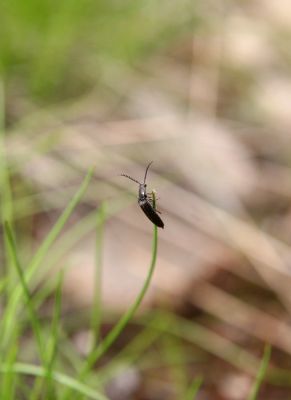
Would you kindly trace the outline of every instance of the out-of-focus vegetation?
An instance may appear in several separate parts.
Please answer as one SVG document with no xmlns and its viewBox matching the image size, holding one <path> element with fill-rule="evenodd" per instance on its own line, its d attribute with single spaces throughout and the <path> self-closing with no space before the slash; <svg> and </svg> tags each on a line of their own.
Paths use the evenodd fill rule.
<svg viewBox="0 0 291 400">
<path fill-rule="evenodd" d="M 291 9 L 288 1 L 258 0 L 251 2 L 139 1 L 13 0 L 0 3 L 0 173 L 2 238 L 1 243 L 0 312 L 0 399 L 159 399 L 287 399 L 291 392 L 290 260 L 291 254 L 290 106 L 291 76 L 289 42 L 291 30 Z M 165 229 L 160 230 L 156 270 L 138 314 L 131 316 L 141 299 L 151 257 L 152 226 L 136 205 L 137 185 L 119 176 L 124 172 L 142 181 L 145 167 L 153 159 L 148 176 L 148 187 L 156 189 Z M 85 175 L 93 166 L 94 174 Z"/>
<path fill-rule="evenodd" d="M 195 6 L 188 1 L 175 2 L 170 5 L 163 1 L 136 2 L 131 0 L 122 1 L 97 1 L 87 0 L 83 1 L 69 0 L 64 1 L 46 0 L 40 2 L 33 0 L 23 2 L 17 0 L 9 2 L 2 2 L 1 9 L 0 44 L 2 75 L 12 92 L 31 96 L 41 102 L 49 100 L 57 102 L 67 99 L 72 99 L 91 91 L 93 87 L 100 87 L 122 78 L 122 72 L 128 68 L 141 66 L 146 57 L 166 47 L 172 39 L 176 40 L 193 29 L 196 23 Z"/>
</svg>

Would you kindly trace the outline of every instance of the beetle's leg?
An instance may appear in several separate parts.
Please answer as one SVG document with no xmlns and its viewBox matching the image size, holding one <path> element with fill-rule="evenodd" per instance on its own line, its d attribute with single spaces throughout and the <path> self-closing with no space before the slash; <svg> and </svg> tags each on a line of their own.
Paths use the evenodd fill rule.
<svg viewBox="0 0 291 400">
<path fill-rule="evenodd" d="M 158 210 L 155 208 L 154 208 L 153 199 L 148 199 L 148 201 L 152 207 L 153 207 L 155 211 L 156 212 L 160 214 L 162 214 L 162 212 Z"/>
<path fill-rule="evenodd" d="M 149 198 L 147 199 L 151 206 L 153 207 L 154 206 L 153 202 L 154 204 L 153 199 L 154 198 Z"/>
<path fill-rule="evenodd" d="M 153 196 L 150 192 L 150 194 L 147 194 L 147 198 L 150 200 L 153 200 Z M 160 197 L 156 198 L 158 197 L 155 198 L 156 201 L 160 199 Z"/>
<path fill-rule="evenodd" d="M 160 199 L 160 197 L 156 197 L 156 199 L 155 197 L 156 201 Z M 148 198 L 149 196 L 152 200 L 153 198 L 152 194 L 150 197 L 148 194 Z"/>
</svg>

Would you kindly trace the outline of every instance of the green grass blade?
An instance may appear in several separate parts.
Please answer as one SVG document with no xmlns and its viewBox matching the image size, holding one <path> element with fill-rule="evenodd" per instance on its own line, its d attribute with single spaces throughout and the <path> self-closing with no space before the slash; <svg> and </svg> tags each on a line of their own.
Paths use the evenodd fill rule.
<svg viewBox="0 0 291 400">
<path fill-rule="evenodd" d="M 44 362 L 43 340 L 42 339 L 41 328 L 38 320 L 37 315 L 34 309 L 33 304 L 29 290 L 25 280 L 24 274 L 20 265 L 19 259 L 18 258 L 16 246 L 12 231 L 8 223 L 6 221 L 4 224 L 4 232 L 8 245 L 8 249 L 10 257 L 12 261 L 13 266 L 16 268 L 17 272 L 21 285 L 24 295 L 29 315 L 31 323 L 37 343 L 40 359 Z"/>
<path fill-rule="evenodd" d="M 132 305 L 128 310 L 119 320 L 102 342 L 90 353 L 86 360 L 84 365 L 79 374 L 80 379 L 83 379 L 90 371 L 96 362 L 111 346 L 115 342 L 126 326 L 130 322 L 141 303 L 146 293 L 151 281 L 155 267 L 157 258 L 158 238 L 158 233 L 157 226 L 154 225 L 153 232 L 152 253 L 152 257 L 149 270 L 145 281 L 140 292 Z M 66 392 L 63 398 L 65 399 L 69 399 L 71 394 L 70 392 Z M 155 193 L 153 193 L 153 198 L 155 202 Z"/>
<path fill-rule="evenodd" d="M 132 365 L 136 365 L 141 359 L 143 354 L 160 338 L 163 332 L 161 332 L 168 327 L 168 322 L 167 318 L 162 319 L 158 316 L 154 316 L 151 320 L 151 325 L 148 325 L 146 324 L 145 328 L 139 333 L 126 345 L 118 352 L 113 355 L 110 360 L 110 363 L 103 365 L 98 371 L 98 383 L 104 386 L 119 373 L 125 369 Z M 152 329 L 152 325 L 161 327 L 161 331 L 153 328 Z"/>
<path fill-rule="evenodd" d="M 10 184 L 9 173 L 7 158 L 5 142 L 5 97 L 4 82 L 0 79 L 0 174 L 1 200 L 1 212 L 2 222 L 7 221 L 12 222 L 13 216 L 12 197 Z"/>
<path fill-rule="evenodd" d="M 59 275 L 58 280 L 56 291 L 55 300 L 54 312 L 51 331 L 51 335 L 50 342 L 48 346 L 47 358 L 48 360 L 46 375 L 47 384 L 47 388 L 48 398 L 55 398 L 54 388 L 52 383 L 53 379 L 53 371 L 57 353 L 59 335 L 58 335 L 61 313 L 62 296 L 63 274 L 62 270 Z"/>
<path fill-rule="evenodd" d="M 270 359 L 271 355 L 271 347 L 269 344 L 265 346 L 263 357 L 253 386 L 249 395 L 248 400 L 256 400 L 258 395 L 259 390 L 262 384 L 266 374 Z"/>
<path fill-rule="evenodd" d="M 79 203 L 85 192 L 88 186 L 90 180 L 93 174 L 93 169 L 90 169 L 82 183 L 79 189 L 70 202 L 52 229 L 49 233 L 44 241 L 39 248 L 29 265 L 27 275 L 28 280 L 30 280 L 37 269 L 46 255 L 49 249 L 59 234 L 78 203 Z"/>
<path fill-rule="evenodd" d="M 199 377 L 196 378 L 189 387 L 186 394 L 185 399 L 186 400 L 193 400 L 195 399 L 202 384 L 203 380 L 203 378 L 199 376 Z"/>
<path fill-rule="evenodd" d="M 96 246 L 95 253 L 96 251 L 95 260 L 95 280 L 94 297 L 92 311 L 91 323 L 91 327 L 93 335 L 92 346 L 92 351 L 96 346 L 98 342 L 100 329 L 101 319 L 101 285 L 102 261 L 102 254 L 104 230 L 104 225 L 106 217 L 105 207 L 106 207 L 105 203 L 102 203 L 99 208 L 97 212 L 96 235 Z"/>
<path fill-rule="evenodd" d="M 42 273 L 44 273 L 52 267 L 57 264 L 60 259 L 68 252 L 73 248 L 78 241 L 92 230 L 96 230 L 96 210 L 95 210 L 79 220 L 74 224 L 67 229 L 62 235 L 57 242 L 53 247 L 53 251 L 48 254 L 46 258 L 45 263 L 42 268 Z M 106 219 L 114 215 L 115 215 L 129 203 L 128 201 L 118 199 L 116 200 L 106 201 Z M 34 281 L 34 285 L 40 282 L 43 276 L 38 275 Z"/>
<path fill-rule="evenodd" d="M 15 373 L 13 371 L 13 366 L 17 359 L 19 342 L 18 344 L 18 329 L 16 329 L 10 345 L 5 356 L 5 363 L 8 365 L 11 372 L 4 375 L 1 381 L 1 387 L 0 398 L 11 400 L 15 399 L 15 391 L 16 387 L 15 382 L 17 378 Z"/>
<path fill-rule="evenodd" d="M 29 265 L 25 274 L 25 280 L 27 284 L 30 282 L 49 250 L 51 246 L 63 228 L 68 219 L 77 205 L 79 203 L 87 188 L 90 180 L 93 174 L 93 169 L 90 169 L 82 183 L 79 189 L 73 197 L 66 208 L 57 221 L 39 248 Z M 20 286 L 16 286 L 13 292 L 11 293 L 9 302 L 6 308 L 2 323 L 2 343 L 5 345 L 9 339 L 13 330 L 14 320 L 18 306 L 21 301 L 22 291 Z"/>
<path fill-rule="evenodd" d="M 129 322 L 133 317 L 136 311 L 140 305 L 143 299 L 151 281 L 156 263 L 157 255 L 158 235 L 157 228 L 158 227 L 154 226 L 153 231 L 152 258 L 148 274 L 145 281 L 143 286 L 136 299 L 132 305 L 128 310 L 120 319 L 114 327 L 100 344 L 89 356 L 86 362 L 86 364 L 82 372 L 82 375 L 87 373 L 91 369 L 94 364 L 110 347 L 116 340 L 121 333 Z"/>
<path fill-rule="evenodd" d="M 3 224 L 5 220 L 11 223 L 13 218 L 12 199 L 11 189 L 10 185 L 9 172 L 8 166 L 6 149 L 5 142 L 5 102 L 4 83 L 0 78 L 0 178 L 1 200 L 1 219 Z M 6 242 L 6 251 L 8 245 Z"/>
<path fill-rule="evenodd" d="M 13 211 L 12 192 L 10 182 L 9 165 L 6 148 L 5 121 L 5 93 L 4 82 L 0 79 L 0 183 L 1 205 L 1 221 L 3 225 L 5 220 L 12 224 L 13 222 Z M 4 246 L 6 258 L 6 266 L 5 277 L 7 282 L 5 287 L 6 293 L 8 299 L 15 281 L 15 270 L 12 268 L 10 268 L 10 263 L 8 252 L 8 245 L 6 237 L 4 237 Z"/>
<path fill-rule="evenodd" d="M 85 396 L 89 399 L 96 400 L 109 400 L 106 396 L 94 389 L 85 384 L 84 384 L 69 376 L 56 371 L 53 371 L 52 377 L 54 380 L 56 382 L 71 389 L 74 393 L 78 393 Z M 45 377 L 47 372 L 45 368 L 29 364 L 21 363 L 16 363 L 12 366 L 4 364 L 0 364 L 0 373 L 5 374 L 9 373 L 22 374 L 37 377 Z"/>
</svg>

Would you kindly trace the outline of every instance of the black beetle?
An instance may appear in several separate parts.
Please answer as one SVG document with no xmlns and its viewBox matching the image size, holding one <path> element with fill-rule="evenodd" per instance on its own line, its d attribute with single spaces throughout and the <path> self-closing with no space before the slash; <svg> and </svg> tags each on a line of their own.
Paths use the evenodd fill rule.
<svg viewBox="0 0 291 400">
<path fill-rule="evenodd" d="M 150 220 L 150 221 L 158 227 L 163 228 L 164 228 L 164 224 L 162 220 L 153 206 L 153 202 L 149 195 L 147 194 L 146 189 L 147 186 L 145 182 L 146 182 L 147 173 L 149 168 L 152 163 L 151 161 L 147 166 L 146 169 L 143 183 L 141 183 L 135 179 L 130 176 L 125 174 L 121 174 L 121 176 L 127 177 L 129 179 L 139 184 L 138 201 L 138 203 L 141 208 L 145 214 Z"/>
</svg>

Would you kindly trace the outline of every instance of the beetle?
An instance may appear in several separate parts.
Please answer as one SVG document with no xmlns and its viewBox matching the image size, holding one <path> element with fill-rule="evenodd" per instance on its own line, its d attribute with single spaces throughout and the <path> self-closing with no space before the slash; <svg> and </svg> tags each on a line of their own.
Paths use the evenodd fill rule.
<svg viewBox="0 0 291 400">
<path fill-rule="evenodd" d="M 153 202 L 151 198 L 147 193 L 146 188 L 147 186 L 146 181 L 147 173 L 149 168 L 152 163 L 152 161 L 147 165 L 146 169 L 143 183 L 141 183 L 127 174 L 121 174 L 121 176 L 123 176 L 135 182 L 139 185 L 138 198 L 138 203 L 142 210 L 151 222 L 157 226 L 157 227 L 164 228 L 164 224 L 162 220 L 158 214 L 158 212 L 154 207 L 154 206 Z"/>
</svg>

